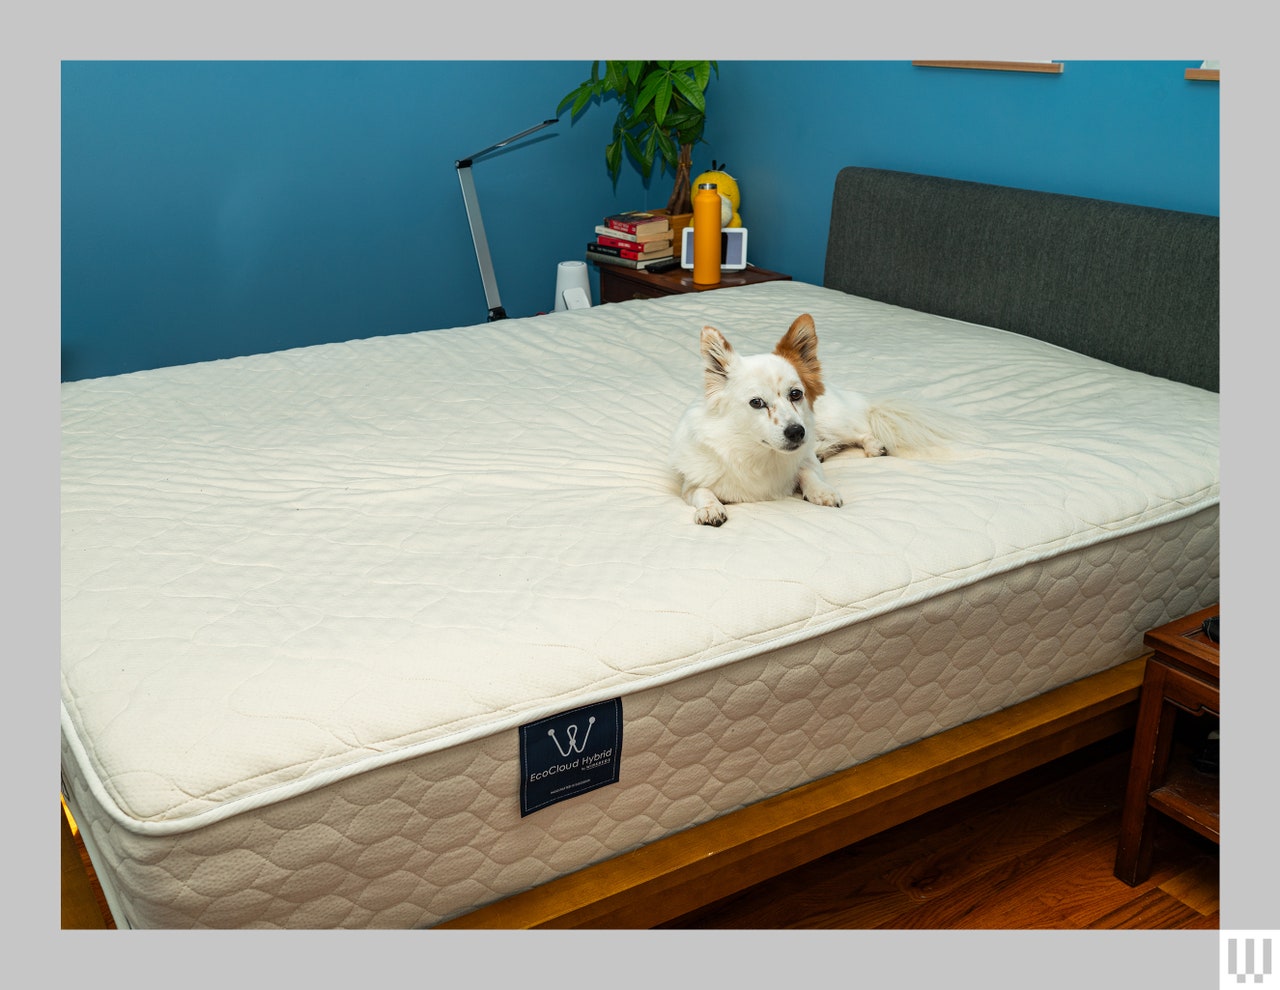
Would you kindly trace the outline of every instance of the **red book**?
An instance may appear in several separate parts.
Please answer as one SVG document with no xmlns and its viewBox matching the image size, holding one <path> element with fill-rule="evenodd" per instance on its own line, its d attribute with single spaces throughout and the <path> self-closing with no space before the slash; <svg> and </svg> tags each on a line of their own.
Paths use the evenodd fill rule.
<svg viewBox="0 0 1280 990">
<path fill-rule="evenodd" d="M 611 228 L 640 236 L 670 229 L 670 222 L 668 216 L 645 211 L 627 211 L 622 213 L 608 216 L 604 218 L 604 225 Z"/>
<path fill-rule="evenodd" d="M 621 248 L 625 250 L 647 252 L 671 246 L 672 242 L 670 237 L 643 241 L 621 238 L 601 233 L 597 237 L 597 242 L 602 245 Z"/>
<path fill-rule="evenodd" d="M 631 260 L 647 260 L 673 256 L 674 251 L 670 243 L 645 251 L 636 250 L 634 246 L 628 247 L 620 247 L 603 244 L 598 241 L 587 244 L 587 248 L 599 254 L 610 255 Z"/>
<path fill-rule="evenodd" d="M 669 228 L 653 233 L 638 235 L 615 229 L 604 224 L 596 225 L 595 231 L 596 235 L 603 235 L 617 240 L 635 244 L 649 244 L 659 242 L 672 242 L 674 232 Z"/>
</svg>

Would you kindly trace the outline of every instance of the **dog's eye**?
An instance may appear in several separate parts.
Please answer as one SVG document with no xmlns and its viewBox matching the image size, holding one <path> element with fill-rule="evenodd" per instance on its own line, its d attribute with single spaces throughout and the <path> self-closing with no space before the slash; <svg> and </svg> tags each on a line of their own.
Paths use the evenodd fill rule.
<svg viewBox="0 0 1280 990">
<path fill-rule="evenodd" d="M 789 398 L 792 403 L 800 401 L 803 397 L 803 391 L 798 388 L 794 388 L 790 389 Z"/>
<path fill-rule="evenodd" d="M 749 405 L 753 408 L 758 410 L 766 408 L 766 403 L 762 398 L 754 397 L 749 401 Z"/>
</svg>

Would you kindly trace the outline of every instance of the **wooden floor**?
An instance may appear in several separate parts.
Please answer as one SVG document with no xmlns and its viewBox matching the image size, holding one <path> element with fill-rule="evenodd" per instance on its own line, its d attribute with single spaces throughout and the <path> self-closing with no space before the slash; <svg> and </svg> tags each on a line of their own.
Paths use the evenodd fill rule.
<svg viewBox="0 0 1280 990">
<path fill-rule="evenodd" d="M 661 927 L 693 929 L 873 929 L 1216 929 L 1220 926 L 1217 846 L 1170 822 L 1158 832 L 1151 878 L 1133 889 L 1112 876 L 1130 740 L 1121 735 L 838 852 Z M 62 928 L 106 928 L 105 905 L 88 875 L 81 847 L 62 819 Z"/>
<path fill-rule="evenodd" d="M 1103 742 L 840 851 L 660 927 L 692 929 L 1215 929 L 1219 927 L 1218 846 L 1170 822 L 1157 832 L 1152 875 L 1133 889 L 1113 876 L 1131 733 Z"/>
</svg>

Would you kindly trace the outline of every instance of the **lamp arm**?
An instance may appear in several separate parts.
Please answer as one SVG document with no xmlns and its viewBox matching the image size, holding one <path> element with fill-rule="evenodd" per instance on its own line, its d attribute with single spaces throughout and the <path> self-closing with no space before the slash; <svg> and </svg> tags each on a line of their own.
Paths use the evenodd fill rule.
<svg viewBox="0 0 1280 990">
<path fill-rule="evenodd" d="M 465 164 L 459 163 L 457 170 L 475 251 L 481 274 L 488 312 L 488 321 L 507 318 L 500 299 L 496 279 L 481 215 L 470 164 L 468 159 Z"/>
<path fill-rule="evenodd" d="M 480 269 L 488 310 L 488 321 L 505 319 L 507 315 L 501 303 L 471 169 L 474 160 L 559 121 L 554 117 L 455 162 L 477 259 Z"/>
<path fill-rule="evenodd" d="M 460 168 L 471 165 L 473 160 L 505 146 L 526 136 L 558 122 L 558 118 L 551 118 L 536 125 L 473 154 L 457 161 L 456 166 Z"/>
</svg>

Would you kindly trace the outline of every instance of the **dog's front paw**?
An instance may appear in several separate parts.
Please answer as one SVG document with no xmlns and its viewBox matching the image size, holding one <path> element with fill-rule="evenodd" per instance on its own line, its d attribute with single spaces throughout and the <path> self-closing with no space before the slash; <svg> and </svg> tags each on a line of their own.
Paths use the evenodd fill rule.
<svg viewBox="0 0 1280 990">
<path fill-rule="evenodd" d="M 727 521 L 727 514 L 721 504 L 705 505 L 698 508 L 695 512 L 695 523 L 702 525 L 708 525 L 718 527 Z"/>
<path fill-rule="evenodd" d="M 814 504 L 833 507 L 841 507 L 843 503 L 842 497 L 835 489 L 827 487 L 818 487 L 814 486 L 804 490 L 802 494 L 805 500 Z"/>
<path fill-rule="evenodd" d="M 721 526 L 727 519 L 727 514 L 723 505 L 712 489 L 704 487 L 687 489 L 683 494 L 687 502 L 695 509 L 694 520 L 698 525 Z"/>
</svg>

